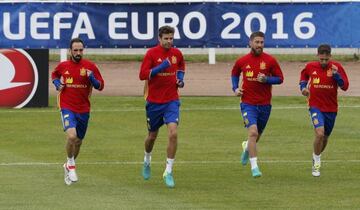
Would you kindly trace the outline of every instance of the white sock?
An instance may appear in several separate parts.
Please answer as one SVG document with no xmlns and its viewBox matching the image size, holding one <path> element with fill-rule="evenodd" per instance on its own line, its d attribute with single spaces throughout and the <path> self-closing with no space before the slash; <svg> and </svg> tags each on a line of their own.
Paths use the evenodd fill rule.
<svg viewBox="0 0 360 210">
<path fill-rule="evenodd" d="M 313 153 L 313 159 L 316 164 L 320 164 L 321 162 L 321 154 L 319 155 L 315 155 L 317 154 Z"/>
<path fill-rule="evenodd" d="M 74 166 L 75 165 L 75 161 L 74 157 L 69 158 L 68 156 L 67 158 L 67 165 Z"/>
<path fill-rule="evenodd" d="M 167 158 L 166 163 L 166 170 L 164 170 L 168 173 L 172 173 L 172 169 L 173 165 L 175 159 L 173 159 Z"/>
<path fill-rule="evenodd" d="M 248 140 L 246 140 L 245 152 L 246 151 L 248 151 Z"/>
<path fill-rule="evenodd" d="M 258 167 L 257 162 L 257 157 L 252 157 L 254 158 L 249 158 L 251 166 L 251 169 L 257 168 Z"/>
<path fill-rule="evenodd" d="M 151 160 L 151 152 L 149 153 L 148 154 L 145 150 L 144 155 L 145 153 L 144 157 L 144 161 L 146 164 L 150 164 Z"/>
</svg>

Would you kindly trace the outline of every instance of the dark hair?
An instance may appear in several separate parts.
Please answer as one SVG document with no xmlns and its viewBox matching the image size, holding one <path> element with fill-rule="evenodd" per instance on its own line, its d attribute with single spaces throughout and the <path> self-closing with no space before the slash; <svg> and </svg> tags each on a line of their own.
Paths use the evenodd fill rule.
<svg viewBox="0 0 360 210">
<path fill-rule="evenodd" d="M 82 43 L 83 47 L 84 46 L 84 42 L 79 38 L 74 38 L 72 39 L 71 39 L 70 43 L 69 48 L 72 49 L 72 46 L 74 42 L 78 42 Z"/>
<path fill-rule="evenodd" d="M 318 47 L 317 51 L 319 55 L 321 54 L 325 54 L 330 55 L 331 53 L 331 48 L 329 44 L 322 44 Z"/>
<path fill-rule="evenodd" d="M 263 37 L 264 39 L 265 35 L 264 33 L 260 31 L 255 31 L 257 32 L 253 32 L 250 36 L 250 40 L 252 40 L 256 37 Z"/>
<path fill-rule="evenodd" d="M 160 27 L 158 31 L 159 37 L 161 38 L 163 34 L 174 34 L 174 30 L 175 31 L 173 27 L 166 25 L 161 27 Z"/>
</svg>

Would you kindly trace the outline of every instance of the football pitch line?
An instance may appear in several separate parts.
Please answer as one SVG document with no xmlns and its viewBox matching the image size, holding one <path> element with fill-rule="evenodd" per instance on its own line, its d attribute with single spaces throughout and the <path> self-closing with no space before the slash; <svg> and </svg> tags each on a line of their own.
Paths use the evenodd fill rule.
<svg viewBox="0 0 360 210">
<path fill-rule="evenodd" d="M 25 109 L 20 110 L 14 109 L 6 109 L 0 110 L 0 114 L 3 113 L 51 113 L 58 112 L 60 111 L 56 109 L 50 110 L 40 110 L 35 108 L 35 109 Z M 237 110 L 241 109 L 238 106 L 234 107 L 207 107 L 187 108 L 182 108 L 179 110 L 184 111 L 210 111 L 225 110 L 223 111 L 230 110 Z M 94 108 L 91 112 L 144 112 L 145 110 L 144 108 L 116 109 L 98 109 Z M 296 109 L 306 109 L 309 107 L 305 106 L 274 106 L 273 105 L 272 110 L 280 110 L 289 109 L 287 110 Z M 352 105 L 350 106 L 339 106 L 339 108 L 360 108 L 360 105 Z"/>
<path fill-rule="evenodd" d="M 50 166 L 57 165 L 62 166 L 64 162 L 10 162 L 6 163 L 2 162 L 4 163 L 0 163 L 0 166 Z M 100 161 L 98 162 L 78 162 L 77 165 L 114 165 L 141 165 L 144 163 L 141 161 Z M 240 161 L 227 161 L 215 160 L 213 161 L 176 161 L 176 164 L 187 165 L 194 165 L 227 164 L 240 164 Z M 259 160 L 259 163 L 272 164 L 297 164 L 299 165 L 312 163 L 312 161 L 310 160 Z M 360 160 L 322 160 L 322 163 L 360 163 Z M 159 165 L 164 164 L 164 161 L 152 161 L 151 164 Z"/>
</svg>

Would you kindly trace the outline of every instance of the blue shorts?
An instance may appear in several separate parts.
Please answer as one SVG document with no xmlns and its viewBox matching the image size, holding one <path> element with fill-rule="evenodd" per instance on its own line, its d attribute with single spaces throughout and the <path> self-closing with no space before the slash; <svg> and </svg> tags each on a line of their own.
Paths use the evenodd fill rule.
<svg viewBox="0 0 360 210">
<path fill-rule="evenodd" d="M 151 131 L 157 131 L 165 122 L 165 124 L 172 123 L 177 123 L 178 125 L 179 119 L 179 110 L 180 104 L 179 100 L 175 100 L 164 104 L 160 104 L 147 102 L 146 105 L 146 113 L 148 130 Z"/>
<path fill-rule="evenodd" d="M 65 131 L 69 128 L 76 128 L 76 130 L 78 138 L 82 140 L 85 136 L 88 125 L 89 115 L 90 117 L 89 113 L 83 113 L 81 114 L 72 112 L 72 111 L 65 109 L 61 109 L 61 117 L 64 130 Z"/>
<path fill-rule="evenodd" d="M 324 127 L 326 136 L 330 136 L 331 132 L 332 132 L 337 114 L 336 112 L 321 112 L 319 109 L 312 107 L 311 106 L 309 110 L 310 114 L 310 115 L 314 128 L 323 127 Z"/>
<path fill-rule="evenodd" d="M 257 125 L 258 133 L 261 134 L 264 130 L 268 121 L 271 111 L 271 105 L 252 105 L 244 103 L 240 103 L 240 107 L 245 127 L 247 128 L 252 125 Z"/>
</svg>

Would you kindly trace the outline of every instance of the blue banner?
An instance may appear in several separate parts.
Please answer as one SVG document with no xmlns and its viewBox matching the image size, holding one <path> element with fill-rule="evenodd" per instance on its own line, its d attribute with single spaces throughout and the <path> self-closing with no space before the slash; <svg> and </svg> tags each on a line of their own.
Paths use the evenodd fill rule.
<svg viewBox="0 0 360 210">
<path fill-rule="evenodd" d="M 343 47 L 360 48 L 360 2 L 349 2 L 347 3 L 281 3 L 277 4 L 215 3 L 123 4 L 79 3 L 0 3 L 0 48 L 68 48 L 69 40 L 73 37 L 81 37 L 88 48 L 140 48 L 154 46 L 157 42 L 157 29 L 164 24 L 176 27 L 174 44 L 178 47 L 246 47 L 248 43 L 248 38 L 252 31 L 262 30 L 266 35 L 266 46 L 286 48 L 293 47 L 315 47 L 322 43 L 329 43 L 334 47 Z"/>
</svg>

